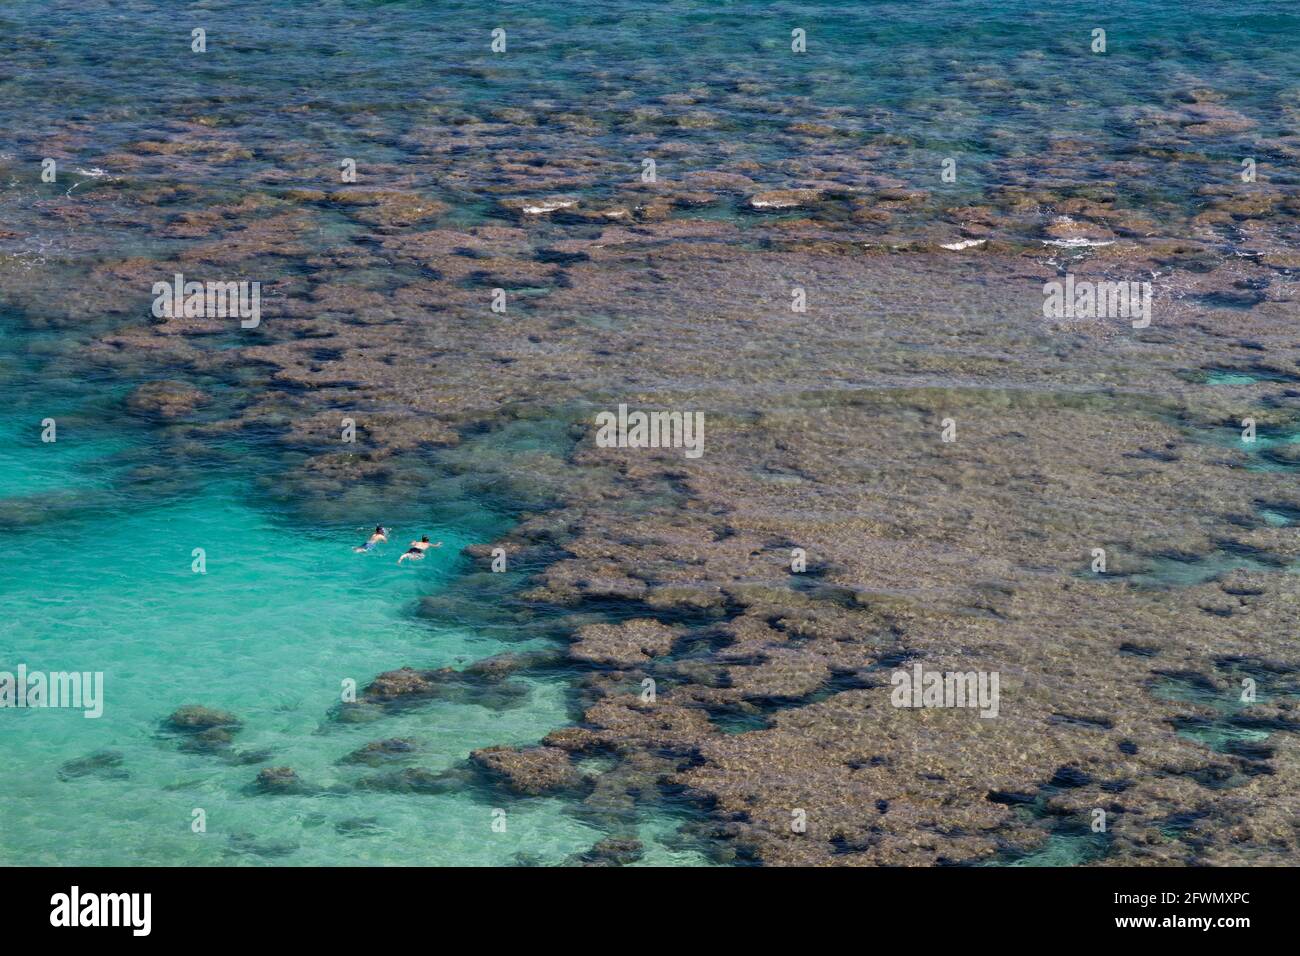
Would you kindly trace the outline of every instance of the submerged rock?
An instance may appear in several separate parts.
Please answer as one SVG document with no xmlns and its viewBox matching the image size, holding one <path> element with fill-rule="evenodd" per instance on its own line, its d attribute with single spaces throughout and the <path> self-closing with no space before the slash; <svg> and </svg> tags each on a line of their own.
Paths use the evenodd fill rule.
<svg viewBox="0 0 1300 956">
<path fill-rule="evenodd" d="M 652 619 L 637 619 L 615 624 L 594 624 L 583 627 L 578 632 L 578 640 L 569 647 L 569 655 L 572 659 L 592 663 L 630 667 L 640 665 L 669 652 L 675 639 L 681 632 Z"/>
<path fill-rule="evenodd" d="M 232 734 L 242 728 L 242 722 L 236 717 L 228 712 L 199 705 L 186 705 L 179 708 L 170 715 L 165 722 L 166 729 L 178 732 L 195 734 L 220 728 Z"/>
<path fill-rule="evenodd" d="M 408 666 L 397 670 L 381 673 L 363 690 L 363 699 L 368 701 L 385 702 L 416 699 L 433 695 L 439 686 L 453 676 L 455 672 L 449 669 L 418 671 Z"/>
<path fill-rule="evenodd" d="M 386 710 L 399 710 L 408 706 L 434 700 L 455 703 L 471 703 L 497 710 L 518 706 L 528 697 L 530 690 L 527 684 L 508 680 L 493 668 L 461 672 L 449 667 L 423 671 L 406 667 L 378 675 L 364 690 L 360 700 L 354 704 L 343 704 L 335 711 L 337 718 L 349 722 L 362 722 L 380 715 Z"/>
<path fill-rule="evenodd" d="M 262 770 L 257 777 L 254 786 L 259 793 L 280 795 L 304 793 L 307 789 L 295 770 L 290 767 L 276 767 Z"/>
<path fill-rule="evenodd" d="M 578 856 L 575 862 L 585 866 L 620 866 L 634 863 L 641 859 L 644 849 L 642 842 L 634 837 L 625 837 L 611 836 L 600 840 L 588 850 Z"/>
<path fill-rule="evenodd" d="M 469 756 L 475 764 L 511 792 L 519 795 L 533 796 L 573 789 L 580 784 L 581 778 L 566 751 L 548 746 L 521 748 L 498 746 L 475 751 Z"/>
<path fill-rule="evenodd" d="M 1275 463 L 1292 466 L 1300 465 L 1300 442 L 1289 442 L 1268 447 L 1262 451 L 1262 455 Z"/>
<path fill-rule="evenodd" d="M 363 223 L 378 227 L 404 227 L 439 218 L 446 214 L 450 207 L 441 201 L 417 194 L 391 190 L 353 188 L 336 191 L 328 196 L 330 200 L 346 208 L 350 216 Z"/>
<path fill-rule="evenodd" d="M 335 830 L 339 835 L 347 837 L 363 837 L 377 835 L 387 830 L 381 824 L 378 817 L 354 817 L 341 820 L 335 824 Z"/>
<path fill-rule="evenodd" d="M 433 771 L 422 768 L 410 768 L 392 771 L 363 779 L 357 783 L 357 789 L 393 793 L 410 793 L 426 795 L 436 795 L 457 792 L 474 785 L 475 781 L 474 775 L 465 767 L 454 767 L 441 771 Z"/>
<path fill-rule="evenodd" d="M 230 835 L 228 852 L 233 855 L 248 855 L 268 859 L 280 859 L 291 855 L 300 849 L 300 842 L 289 839 L 262 839 L 250 832 L 239 832 Z"/>
<path fill-rule="evenodd" d="M 462 673 L 488 681 L 500 681 L 520 672 L 551 665 L 563 660 L 562 655 L 556 650 L 548 649 L 526 652 L 507 652 L 478 660 L 467 666 Z"/>
<path fill-rule="evenodd" d="M 810 189 L 788 189 L 761 192 L 751 197 L 748 201 L 748 207 L 757 210 L 779 210 L 799 208 L 815 204 L 822 200 L 823 194 L 820 190 Z"/>
<path fill-rule="evenodd" d="M 120 751 L 108 750 L 100 750 L 81 758 L 70 760 L 62 764 L 57 773 L 59 780 L 66 782 L 90 776 L 118 780 L 129 778 L 129 772 L 120 768 L 125 758 Z"/>
<path fill-rule="evenodd" d="M 224 726 L 218 726 L 192 733 L 185 737 L 180 743 L 180 749 L 185 752 L 200 753 L 216 753 L 226 751 L 233 745 L 235 730 Z"/>
<path fill-rule="evenodd" d="M 390 738 L 371 742 L 342 758 L 342 763 L 361 764 L 374 767 L 410 758 L 418 754 L 421 748 L 413 738 Z"/>
<path fill-rule="evenodd" d="M 93 359 L 143 379 L 182 367 L 233 385 L 228 418 L 203 439 L 246 428 L 288 448 L 289 466 L 259 486 L 270 497 L 332 521 L 414 502 L 523 514 L 509 538 L 510 572 L 427 597 L 424 612 L 439 623 L 480 622 L 501 640 L 550 638 L 575 666 L 580 725 L 554 729 L 541 748 L 489 748 L 455 770 L 386 769 L 409 756 L 402 745 L 361 748 L 343 760 L 376 768 L 357 789 L 433 795 L 491 783 L 515 794 L 581 792 L 581 814 L 618 834 L 665 792 L 699 811 L 690 829 L 720 860 L 819 865 L 972 863 L 1042 844 L 1049 824 L 1033 817 L 1042 788 L 1055 789 L 1050 809 L 1086 821 L 1086 808 L 1114 805 L 1107 862 L 1287 863 L 1296 860 L 1294 718 L 1258 702 L 1223 725 L 1216 708 L 1238 705 L 1236 680 L 1256 675 L 1265 697 L 1292 665 L 1300 575 L 1226 572 L 1243 552 L 1294 561 L 1294 527 L 1268 525 L 1251 504 L 1293 501 L 1294 477 L 1289 452 L 1212 441 L 1248 413 L 1279 435 L 1296 427 L 1295 254 L 1284 240 L 1300 212 L 1295 185 L 1224 183 L 1179 198 L 1170 182 L 1222 166 L 1188 141 L 1247 127 L 1199 91 L 1129 115 L 1136 138 L 1111 155 L 1092 138 L 1051 137 L 1044 150 L 989 163 L 985 203 L 932 214 L 933 197 L 880 174 L 924 140 L 882 133 L 858 142 L 845 115 L 769 101 L 767 88 L 736 75 L 704 89 L 596 120 L 679 148 L 662 167 L 682 185 L 609 190 L 629 172 L 586 139 L 593 125 L 537 103 L 495 105 L 533 118 L 502 137 L 501 121 L 452 107 L 391 141 L 414 161 L 382 172 L 394 188 L 284 195 L 319 181 L 305 155 L 263 182 L 269 195 L 236 205 L 185 182 L 114 195 L 114 217 L 182 240 L 184 261 L 243 275 L 277 274 L 278 321 L 224 350 L 194 347 L 204 322 L 125 323 L 93 344 Z M 334 715 L 339 722 L 390 719 L 406 705 L 516 707 L 530 690 L 511 676 L 548 665 L 521 654 L 452 668 L 390 670 Z M 20 287 L 41 272 L 0 257 L 0 267 L 34 323 L 68 328 L 101 306 L 129 318 L 119 287 L 147 288 L 159 262 L 116 260 L 44 304 Z M 1116 322 L 1044 323 L 1042 286 L 1068 269 L 1081 280 L 1150 279 L 1155 292 L 1152 329 Z M 597 447 L 591 413 L 623 403 L 704 412 L 704 450 Z M 715 169 L 687 127 L 710 125 L 720 100 L 776 112 L 792 153 L 768 167 L 732 154 Z M 889 676 L 909 666 L 1002 674 L 997 718 L 957 708 L 893 707 Z M 498 196 L 513 223 L 436 229 L 440 208 L 416 191 L 434 149 L 440 190 Z M 178 154 L 201 168 L 253 139 L 181 132 L 122 165 L 150 175 Z M 200 397 L 156 383 L 132 407 L 193 439 Z M 174 719 L 182 747 L 230 759 L 237 719 Z M 1253 367 L 1262 358 L 1272 372 L 1226 396 L 1187 371 Z M 12 521 L 73 514 L 86 498 L 0 503 Z M 694 219 L 682 210 L 725 194 L 754 216 Z M 92 240 L 87 203 L 67 201 L 44 211 Z M 1190 839 L 1161 835 L 1158 822 L 1185 813 L 1207 821 Z M 358 419 L 357 449 L 337 448 L 337 421 L 344 409 Z M 1217 741 L 1224 726 L 1278 737 L 1250 747 Z M 966 89 L 1005 93 L 1008 79 L 973 71 Z M 1276 157 L 1298 155 L 1290 136 L 1266 141 Z M 1224 290 L 1251 303 L 1223 321 Z M 754 177 L 779 177 L 805 188 L 767 191 Z M 488 306 L 497 285 L 509 290 L 506 316 Z M 790 309 L 793 284 L 807 288 L 807 312 Z M 588 793 L 575 760 L 602 770 Z M 321 229 L 323 215 L 350 219 L 348 230 Z M 587 142 L 559 157 L 553 146 L 576 135 Z M 1088 570 L 1095 548 L 1107 553 L 1105 573 Z M 793 810 L 806 811 L 807 832 L 790 831 Z M 957 422 L 957 441 L 940 438 L 945 418 Z M 269 791 L 294 780 L 272 771 Z M 555 426 L 517 434 L 521 421 Z M 1132 184 L 1158 203 L 1134 203 Z"/>
<path fill-rule="evenodd" d="M 372 722 L 382 719 L 386 713 L 385 708 L 379 704 L 363 701 L 341 703 L 331 710 L 332 718 L 342 724 L 359 724 Z"/>
<path fill-rule="evenodd" d="M 181 382 L 171 381 L 154 381 L 137 387 L 126 397 L 126 407 L 134 414 L 169 420 L 185 417 L 206 402 L 206 396 L 199 389 Z"/>
</svg>

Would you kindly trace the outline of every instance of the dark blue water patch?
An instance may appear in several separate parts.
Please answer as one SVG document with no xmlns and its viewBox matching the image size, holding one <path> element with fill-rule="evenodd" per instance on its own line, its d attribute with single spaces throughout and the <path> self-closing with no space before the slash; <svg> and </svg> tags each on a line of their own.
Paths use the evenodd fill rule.
<svg viewBox="0 0 1300 956">
<path fill-rule="evenodd" d="M 794 698 L 775 698 L 753 699 L 762 706 L 767 706 L 777 709 L 789 709 L 807 706 L 823 702 L 837 695 L 848 691 L 869 689 L 880 686 L 879 682 L 871 676 L 869 671 L 833 671 L 820 687 L 805 695 Z"/>
<path fill-rule="evenodd" d="M 778 713 L 821 703 L 841 693 L 879 686 L 867 673 L 855 671 L 834 671 L 819 687 L 803 695 L 788 697 L 773 696 L 759 697 L 747 697 L 743 703 L 706 709 L 712 723 L 725 733 L 732 734 L 771 728 Z"/>
<path fill-rule="evenodd" d="M 1038 798 L 1035 793 L 1024 793 L 1004 791 L 990 791 L 985 797 L 990 802 L 1013 807 L 1022 806 L 1033 806 Z"/>
<path fill-rule="evenodd" d="M 1229 309 L 1241 311 L 1248 311 L 1267 300 L 1267 296 L 1262 292 L 1250 290 L 1240 290 L 1236 291 L 1217 291 L 1196 295 L 1196 300 L 1212 308 Z"/>
<path fill-rule="evenodd" d="M 726 598 L 720 604 L 692 605 L 679 604 L 666 607 L 651 604 L 639 598 L 616 598 L 580 595 L 576 603 L 553 606 L 557 610 L 570 614 L 589 615 L 610 622 L 619 622 L 641 618 L 648 618 L 670 627 L 675 626 L 685 628 L 688 632 L 664 660 L 688 660 L 702 652 L 706 653 L 727 646 L 731 639 L 716 627 L 734 620 L 746 612 L 747 606 Z"/>
<path fill-rule="evenodd" d="M 1081 769 L 1070 765 L 1059 767 L 1044 789 L 1052 792 L 1067 789 L 1073 789 L 1086 786 L 1093 782 L 1092 776 Z"/>
<path fill-rule="evenodd" d="M 1198 836 L 1201 825 L 1211 818 L 1209 811 L 1179 811 L 1154 820 L 1154 825 L 1166 836 L 1193 847 L 1208 845 L 1209 841 Z"/>
<path fill-rule="evenodd" d="M 1199 255 L 1176 255 L 1161 259 L 1161 263 L 1178 271 L 1199 274 L 1207 274 L 1217 271 L 1221 264 L 1219 258 L 1206 254 Z"/>
<path fill-rule="evenodd" d="M 1112 729 L 1114 725 L 1112 720 L 1103 716 L 1086 716 L 1070 714 L 1054 713 L 1049 718 L 1049 723 L 1080 727 L 1086 729 L 1105 731 Z"/>
<path fill-rule="evenodd" d="M 1120 653 L 1125 655 L 1148 658 L 1157 656 L 1161 653 L 1159 648 L 1147 645 L 1142 645 L 1131 642 L 1122 642 L 1118 648 Z"/>
<path fill-rule="evenodd" d="M 788 708 L 802 708 L 811 704 L 819 704 L 823 701 L 849 691 L 861 691 L 880 686 L 879 681 L 871 677 L 871 668 L 864 671 L 831 671 L 831 675 L 818 689 L 801 697 L 785 699 L 767 698 L 772 706 L 788 706 Z"/>
<path fill-rule="evenodd" d="M 1234 288 L 1242 290 L 1261 291 L 1270 287 L 1273 283 L 1273 279 L 1266 275 L 1245 278 L 1238 280 L 1233 283 Z M 1262 257 L 1262 253 L 1253 253 L 1244 257 L 1256 260 Z"/>
<path fill-rule="evenodd" d="M 1241 560 L 1249 566 L 1262 570 L 1282 570 L 1289 566 L 1290 562 L 1287 557 L 1239 541 L 1227 540 L 1216 541 L 1217 553 Z"/>
<path fill-rule="evenodd" d="M 1249 672 L 1257 674 L 1261 672 L 1273 675 L 1294 675 L 1300 672 L 1300 666 L 1283 660 L 1263 658 L 1251 655 L 1233 654 L 1217 658 L 1214 662 L 1216 668 L 1229 673 Z"/>
</svg>

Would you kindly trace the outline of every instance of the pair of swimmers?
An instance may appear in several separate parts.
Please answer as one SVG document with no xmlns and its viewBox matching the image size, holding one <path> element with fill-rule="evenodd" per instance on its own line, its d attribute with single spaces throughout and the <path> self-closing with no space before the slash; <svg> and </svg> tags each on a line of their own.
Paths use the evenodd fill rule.
<svg viewBox="0 0 1300 956">
<path fill-rule="evenodd" d="M 418 541 L 412 541 L 407 551 L 398 558 L 398 565 L 407 559 L 416 560 L 422 560 L 425 556 L 427 549 L 440 547 L 442 542 L 431 543 L 426 534 Z M 364 545 L 352 548 L 354 552 L 363 553 L 371 551 L 381 542 L 387 543 L 389 529 L 382 526 L 377 526 Z"/>
</svg>

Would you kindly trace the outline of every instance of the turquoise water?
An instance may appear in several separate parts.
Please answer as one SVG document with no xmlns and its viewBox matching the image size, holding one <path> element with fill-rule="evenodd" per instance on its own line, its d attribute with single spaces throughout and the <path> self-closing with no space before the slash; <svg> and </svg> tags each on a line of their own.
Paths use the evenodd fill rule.
<svg viewBox="0 0 1300 956">
<path fill-rule="evenodd" d="M 552 187 L 542 171 L 511 180 L 513 187 L 611 198 L 655 150 L 665 179 L 742 162 L 762 187 L 784 186 L 810 155 L 851 183 L 874 174 L 926 187 L 950 204 L 979 201 L 990 186 L 1096 188 L 1159 217 L 1197 209 L 1199 185 L 1217 183 L 1263 140 L 1293 132 L 1300 18 L 1290 2 L 1166 0 L 1045 5 L 1033 0 L 907 2 L 500 4 L 414 0 L 243 0 L 181 9 L 160 1 L 10 0 L 0 12 L 0 365 L 0 665 L 104 672 L 108 701 L 100 721 L 69 711 L 0 712 L 0 863 L 309 864 L 561 863 L 607 834 L 562 798 L 508 800 L 474 787 L 436 797 L 357 791 L 370 770 L 338 762 L 363 743 L 390 736 L 417 737 L 425 748 L 412 765 L 441 771 L 482 745 L 533 742 L 577 716 L 567 674 L 520 678 L 528 692 L 510 708 L 444 700 L 358 726 L 330 720 L 342 682 L 399 666 L 452 666 L 540 643 L 502 623 L 490 595 L 450 624 L 416 614 L 421 597 L 458 592 L 474 569 L 459 551 L 508 529 L 514 509 L 482 491 L 495 467 L 564 453 L 564 423 L 527 422 L 431 461 L 414 500 L 362 491 L 313 514 L 267 495 L 268 481 L 292 460 L 269 442 L 201 439 L 125 413 L 124 396 L 148 378 L 197 379 L 216 400 L 203 414 L 217 420 L 264 382 L 205 379 L 192 368 L 102 366 L 82 347 L 108 328 L 147 320 L 81 283 L 95 267 L 129 256 L 168 257 L 194 239 L 176 226 L 189 213 L 296 188 L 333 189 L 340 156 L 356 156 L 369 185 L 390 183 L 448 202 L 450 224 L 502 219 L 492 199 L 519 154 L 583 159 Z M 1196 144 L 1197 159 L 1172 163 L 1152 140 L 1144 109 L 1176 110 L 1200 87 L 1222 96 L 1250 125 Z M 186 702 L 232 710 L 245 723 L 232 755 L 185 753 L 159 722 Z M 644 809 L 636 823 L 648 863 L 705 863 L 676 833 L 684 816 L 667 807 Z M 304 275 L 307 255 L 367 232 L 327 205 L 315 210 L 303 256 L 261 256 L 268 274 Z M 248 790 L 259 769 L 291 765 L 316 795 L 267 797 Z M 1093 852 L 1091 837 L 1058 836 L 1034 862 L 1077 862 Z M 395 565 L 401 544 L 426 531 L 445 545 L 420 565 Z M 393 542 L 373 555 L 350 552 L 375 522 L 396 526 Z M 100 772 L 60 780 L 59 767 L 106 750 L 115 754 Z M 688 215 L 746 221 L 732 199 Z M 1055 140 L 1078 140 L 1068 163 L 1041 159 Z M 1105 59 L 1086 52 L 1094 26 L 1109 30 Z M 1273 183 L 1297 181 L 1290 164 L 1261 163 Z M 40 158 L 59 159 L 58 183 L 39 182 Z M 960 156 L 959 182 L 940 181 L 940 161 Z M 508 55 L 488 51 L 493 28 L 508 30 Z M 190 54 L 190 30 L 207 29 L 208 53 Z M 790 54 L 790 29 L 807 30 L 808 53 Z M 58 442 L 39 441 L 44 417 L 58 421 Z M 342 279 L 383 285 L 386 277 L 357 270 Z M 207 574 L 191 571 L 193 548 L 206 550 Z M 194 809 L 207 812 L 207 833 L 190 832 Z M 495 808 L 507 810 L 506 833 L 490 828 Z M 229 337 L 211 337 L 197 348 L 228 348 Z M 759 722 L 722 718 L 737 733 Z M 1227 372 L 1212 381 L 1248 385 Z"/>
<path fill-rule="evenodd" d="M 1010 860 L 1006 865 L 1016 867 L 1065 867 L 1085 865 L 1104 857 L 1109 849 L 1109 840 L 1106 834 L 1093 832 L 1090 828 L 1082 823 L 1075 823 L 1059 832 L 1053 832 L 1039 848 Z"/>
<path fill-rule="evenodd" d="M 1295 524 L 1296 519 L 1291 516 L 1275 510 L 1265 508 L 1260 510 L 1260 515 L 1267 524 L 1274 527 L 1287 527 Z"/>
<path fill-rule="evenodd" d="M 1284 427 L 1270 426 L 1257 427 L 1254 441 L 1244 441 L 1241 428 L 1233 426 L 1222 427 L 1211 430 L 1200 430 L 1195 433 L 1197 438 L 1218 446 L 1238 451 L 1247 456 L 1244 465 L 1247 470 L 1269 472 L 1287 472 L 1297 467 L 1284 457 L 1292 452 L 1289 447 L 1300 443 L 1300 431 L 1290 424 Z"/>
<path fill-rule="evenodd" d="M 1231 666 L 1220 666 L 1228 680 L 1225 690 L 1182 676 L 1164 676 L 1157 678 L 1150 689 L 1154 696 L 1166 700 L 1195 705 L 1202 712 L 1195 716 L 1183 716 L 1173 722 L 1179 735 L 1217 753 L 1240 758 L 1228 773 L 1205 778 L 1206 785 L 1226 789 L 1245 784 L 1254 772 L 1272 772 L 1266 761 L 1271 758 L 1276 747 L 1290 745 L 1289 735 L 1296 731 L 1295 723 L 1286 719 L 1255 719 L 1251 713 L 1252 704 L 1241 701 L 1241 677 L 1248 676 L 1256 681 L 1254 703 L 1265 704 L 1281 698 L 1294 700 L 1297 688 L 1292 673 L 1278 673 L 1246 664 L 1239 670 Z M 1258 768 L 1252 761 L 1260 761 Z"/>
<path fill-rule="evenodd" d="M 246 448 L 219 448 L 178 488 L 161 495 L 156 482 L 131 477 L 140 460 L 171 462 L 165 440 L 150 427 L 122 425 L 114 397 L 92 382 L 61 380 L 45 365 L 8 354 L 9 377 L 0 393 L 6 409 L 0 519 L 6 519 L 0 578 L 6 613 L 0 623 L 2 669 L 99 671 L 105 675 L 105 713 L 97 720 L 72 710 L 6 710 L 0 713 L 5 771 L 0 777 L 0 864 L 476 864 L 557 863 L 588 848 L 606 832 L 575 817 L 561 799 L 501 799 L 471 787 L 446 795 L 417 797 L 355 790 L 375 769 L 339 764 L 340 758 L 371 740 L 397 736 L 419 738 L 423 751 L 411 765 L 437 771 L 460 764 L 472 748 L 502 743 L 530 743 L 570 718 L 564 680 L 531 680 L 519 705 L 499 710 L 472 703 L 436 702 L 365 724 L 339 724 L 327 718 L 345 678 L 364 686 L 377 671 L 405 664 L 455 667 L 504 650 L 525 650 L 538 642 L 503 641 L 488 628 L 436 626 L 414 614 L 418 600 L 462 574 L 461 548 L 507 526 L 484 507 L 458 523 L 398 521 L 391 543 L 363 556 L 349 550 L 366 537 L 364 526 L 301 527 L 292 514 L 260 497 L 256 478 L 275 461 Z M 182 753 L 177 738 L 159 733 L 161 720 L 185 702 L 233 711 L 245 723 L 231 755 Z M 649 863 L 700 863 L 698 853 L 671 845 L 678 821 L 667 812 L 647 815 L 638 825 Z M 265 796 L 248 790 L 260 768 L 291 765 L 317 796 Z M 421 564 L 395 565 L 405 542 L 426 531 L 444 544 Z M 60 780 L 62 765 L 106 750 L 118 757 L 104 772 Z M 61 423 L 56 443 L 41 443 L 39 422 L 48 415 Z M 192 571 L 193 548 L 206 551 L 206 574 Z M 193 810 L 206 813 L 207 833 L 191 832 Z M 507 810 L 505 833 L 490 828 L 496 807 Z M 363 515 L 366 525 L 388 517 Z"/>
</svg>

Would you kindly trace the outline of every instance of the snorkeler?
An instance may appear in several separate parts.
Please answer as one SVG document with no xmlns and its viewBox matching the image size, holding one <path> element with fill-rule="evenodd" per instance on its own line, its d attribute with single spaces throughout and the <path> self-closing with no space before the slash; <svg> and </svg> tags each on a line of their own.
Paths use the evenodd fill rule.
<svg viewBox="0 0 1300 956">
<path fill-rule="evenodd" d="M 423 559 L 427 549 L 440 547 L 443 542 L 431 543 L 427 535 L 425 535 L 418 541 L 412 541 L 408 550 L 400 556 L 397 563 L 400 564 L 406 559 L 419 560 Z"/>
<path fill-rule="evenodd" d="M 374 548 L 379 542 L 387 542 L 387 536 L 388 530 L 382 526 L 376 526 L 374 531 L 363 546 L 354 547 L 352 550 L 357 553 L 363 553 L 368 552 Z"/>
</svg>

